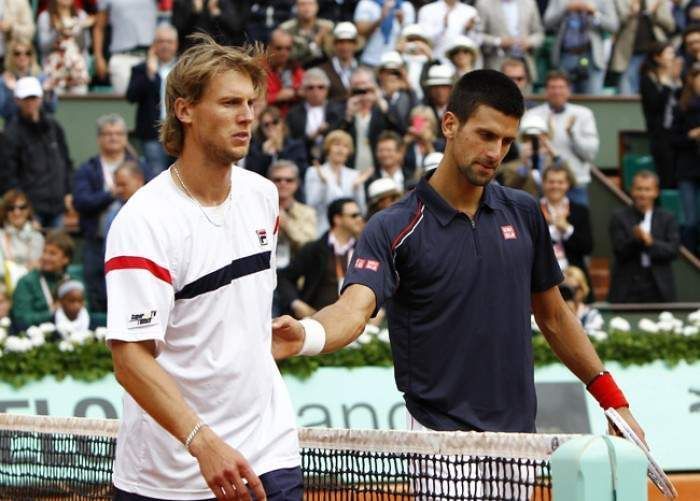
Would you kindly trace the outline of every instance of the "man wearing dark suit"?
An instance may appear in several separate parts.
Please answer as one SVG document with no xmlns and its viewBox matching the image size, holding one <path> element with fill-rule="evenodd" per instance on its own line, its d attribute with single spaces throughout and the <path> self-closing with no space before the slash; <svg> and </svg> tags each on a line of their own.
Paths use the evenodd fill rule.
<svg viewBox="0 0 700 501">
<path fill-rule="evenodd" d="M 354 70 L 358 67 L 358 63 L 354 56 L 358 49 L 357 30 L 353 23 L 349 22 L 342 22 L 335 26 L 333 33 L 333 42 L 334 56 L 320 67 L 326 74 L 330 80 L 330 84 L 328 98 L 331 100 L 346 100 L 350 95 L 350 78 Z"/>
<path fill-rule="evenodd" d="M 382 132 L 377 139 L 375 151 L 375 155 L 377 162 L 374 173 L 366 183 L 367 189 L 373 181 L 383 178 L 391 178 L 403 192 L 415 184 L 414 172 L 409 170 L 405 167 L 404 160 L 405 145 L 402 137 L 395 131 L 388 130 Z"/>
<path fill-rule="evenodd" d="M 175 63 L 178 45 L 177 31 L 170 25 L 160 25 L 156 30 L 153 44 L 149 51 L 146 61 L 133 67 L 126 95 L 129 101 L 137 104 L 136 117 L 135 136 L 140 140 L 144 156 L 151 172 L 156 175 L 167 168 L 170 162 L 168 157 L 158 139 L 159 133 L 158 127 L 161 120 L 165 116 L 164 105 L 160 100 L 164 93 L 165 82 L 169 72 Z"/>
<path fill-rule="evenodd" d="M 641 302 L 671 302 L 675 300 L 675 284 L 671 265 L 677 254 L 680 240 L 677 222 L 672 214 L 662 209 L 654 207 L 654 203 L 659 193 L 658 175 L 650 171 L 639 171 L 634 178 L 631 190 L 633 206 L 620 209 L 613 214 L 609 227 L 614 253 L 609 301 L 614 303 Z"/>
<path fill-rule="evenodd" d="M 280 270 L 280 277 L 278 289 L 282 305 L 299 318 L 311 315 L 322 308 L 336 301 L 338 297 L 355 242 L 364 228 L 364 220 L 358 204 L 350 198 L 340 198 L 330 204 L 327 212 L 330 229 L 317 240 L 304 244 L 285 270 Z M 297 290 L 296 284 L 303 276 L 304 284 L 301 291 Z"/>
<path fill-rule="evenodd" d="M 344 115 L 344 106 L 338 102 L 327 101 L 330 81 L 325 73 L 319 68 L 311 68 L 305 72 L 302 82 L 303 101 L 293 106 L 289 111 L 286 117 L 287 126 L 291 137 L 295 139 L 304 139 L 307 150 L 307 158 L 311 160 L 321 160 L 322 145 L 326 132 L 337 128 Z"/>
</svg>

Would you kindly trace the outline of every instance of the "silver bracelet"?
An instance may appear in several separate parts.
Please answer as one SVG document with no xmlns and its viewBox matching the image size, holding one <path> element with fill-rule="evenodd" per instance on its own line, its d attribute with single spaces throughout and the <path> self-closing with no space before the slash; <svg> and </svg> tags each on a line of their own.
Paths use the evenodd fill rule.
<svg viewBox="0 0 700 501">
<path fill-rule="evenodd" d="M 206 425 L 204 422 L 200 421 L 194 427 L 185 440 L 184 444 L 185 448 L 189 451 L 190 446 L 192 442 L 196 436 L 202 428 L 202 427 Z"/>
</svg>

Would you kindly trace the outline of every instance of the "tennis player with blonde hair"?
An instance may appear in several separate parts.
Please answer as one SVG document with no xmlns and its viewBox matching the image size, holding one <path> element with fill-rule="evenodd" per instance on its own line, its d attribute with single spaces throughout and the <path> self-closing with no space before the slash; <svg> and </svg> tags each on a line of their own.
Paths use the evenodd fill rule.
<svg viewBox="0 0 700 501">
<path fill-rule="evenodd" d="M 108 236 L 105 264 L 108 296 L 108 335 L 117 379 L 125 389 L 124 409 L 118 437 L 113 479 L 117 500 L 234 500 L 301 500 L 302 481 L 294 414 L 286 389 L 270 352 L 272 293 L 276 284 L 274 260 L 278 226 L 278 194 L 272 182 L 232 165 L 247 154 L 254 114 L 253 104 L 265 88 L 266 77 L 260 49 L 241 50 L 218 45 L 210 38 L 201 34 L 179 60 L 168 76 L 165 94 L 167 116 L 161 129 L 161 140 L 176 162 L 131 197 L 115 219 Z"/>
</svg>

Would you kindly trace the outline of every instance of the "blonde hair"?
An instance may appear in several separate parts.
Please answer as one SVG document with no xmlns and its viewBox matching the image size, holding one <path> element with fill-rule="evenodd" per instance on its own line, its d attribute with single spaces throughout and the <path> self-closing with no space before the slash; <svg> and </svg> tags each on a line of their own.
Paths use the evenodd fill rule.
<svg viewBox="0 0 700 501">
<path fill-rule="evenodd" d="M 339 129 L 331 131 L 324 140 L 323 145 L 323 150 L 325 154 L 328 154 L 332 145 L 338 143 L 344 143 L 348 146 L 349 150 L 349 155 L 352 155 L 354 151 L 354 146 L 352 136 L 346 132 Z"/>
<path fill-rule="evenodd" d="M 195 44 L 183 53 L 169 74 L 166 82 L 165 95 L 166 116 L 160 127 L 160 139 L 167 153 L 172 156 L 180 156 L 184 140 L 184 127 L 175 114 L 175 102 L 179 97 L 193 104 L 198 103 L 212 78 L 227 71 L 234 70 L 250 77 L 255 90 L 262 95 L 266 90 L 265 54 L 260 44 L 243 47 L 232 47 L 219 45 L 208 35 L 198 33 L 189 37 Z"/>
<path fill-rule="evenodd" d="M 583 271 L 579 268 L 575 266 L 568 266 L 563 272 L 564 276 L 576 282 L 580 291 L 582 299 L 588 297 L 590 290 L 586 277 Z"/>
<path fill-rule="evenodd" d="M 41 68 L 38 63 L 36 51 L 31 41 L 28 39 L 21 37 L 17 37 L 11 39 L 6 49 L 5 68 L 8 72 L 16 76 L 31 76 L 38 77 L 41 72 Z M 31 60 L 28 75 L 18 75 L 18 70 L 15 61 L 14 52 L 21 46 L 26 47 L 31 52 L 30 59 Z"/>
</svg>

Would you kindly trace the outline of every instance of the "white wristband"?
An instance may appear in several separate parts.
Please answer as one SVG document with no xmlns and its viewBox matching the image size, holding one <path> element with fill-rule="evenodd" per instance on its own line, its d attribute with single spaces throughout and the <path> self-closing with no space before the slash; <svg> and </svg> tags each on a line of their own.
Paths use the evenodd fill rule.
<svg viewBox="0 0 700 501">
<path fill-rule="evenodd" d="M 325 345 L 326 335 L 325 329 L 321 323 L 311 318 L 306 317 L 300 321 L 305 331 L 304 343 L 298 355 L 310 356 L 319 354 L 323 349 Z"/>
</svg>

